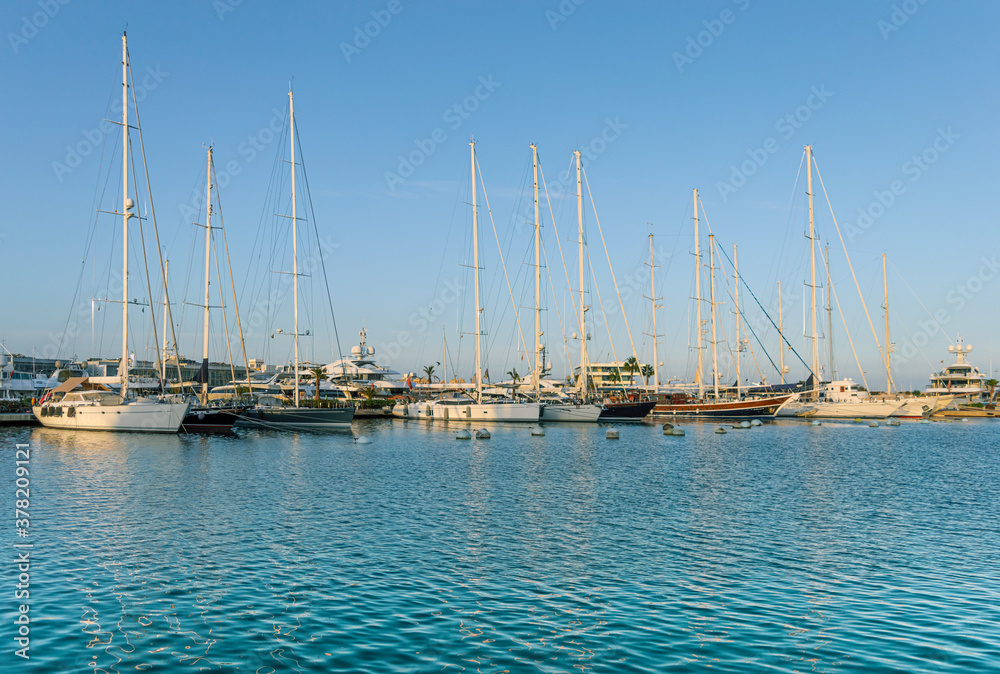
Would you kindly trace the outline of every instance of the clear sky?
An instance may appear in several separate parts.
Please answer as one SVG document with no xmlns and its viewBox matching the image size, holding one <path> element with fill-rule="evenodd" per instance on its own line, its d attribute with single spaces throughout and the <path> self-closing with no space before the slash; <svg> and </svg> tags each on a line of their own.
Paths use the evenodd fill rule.
<svg viewBox="0 0 1000 674">
<path fill-rule="evenodd" d="M 320 237 L 337 244 L 326 259 L 343 349 L 367 326 L 370 344 L 398 371 L 414 371 L 441 360 L 442 327 L 459 376 L 471 375 L 471 283 L 462 264 L 470 264 L 469 139 L 473 135 L 516 302 L 532 307 L 531 143 L 537 144 L 572 287 L 576 287 L 575 185 L 560 179 L 577 148 L 583 149 L 585 168 L 640 360 L 651 361 L 648 260 L 650 227 L 656 236 L 660 379 L 693 377 L 692 188 L 698 188 L 720 249 L 739 247 L 739 268 L 761 303 L 777 314 L 777 281 L 782 282 L 786 336 L 808 362 L 802 302 L 809 274 L 803 145 L 811 144 L 878 337 L 882 341 L 882 253 L 887 254 L 896 383 L 921 388 L 958 333 L 976 348 L 971 359 L 984 370 L 1000 362 L 996 160 L 1000 143 L 998 82 L 1000 5 L 990 1 L 686 2 L 418 2 L 406 0 L 277 3 L 254 0 L 92 3 L 81 0 L 11 0 L 0 7 L 3 85 L 0 244 L 0 338 L 12 352 L 42 353 L 77 314 L 77 333 L 58 349 L 60 357 L 118 356 L 118 322 L 90 322 L 90 302 L 120 260 L 112 257 L 119 220 L 93 217 L 96 208 L 115 208 L 115 132 L 102 132 L 102 119 L 118 119 L 120 35 L 126 23 L 160 234 L 171 263 L 171 291 L 176 301 L 197 302 L 202 275 L 192 214 L 204 184 L 204 146 L 213 142 L 237 285 L 282 263 L 260 258 L 276 240 L 260 232 L 272 170 L 283 166 L 278 141 L 293 77 L 296 112 Z M 833 309 L 837 374 L 861 380 L 844 329 L 845 321 L 872 388 L 884 388 L 885 373 L 817 176 L 814 187 L 817 234 L 830 245 L 831 273 L 844 318 Z M 491 228 L 481 239 L 490 368 L 528 370 Z M 546 268 L 545 337 L 560 377 L 577 353 L 567 282 L 543 195 Z M 592 324 L 592 358 L 631 354 L 589 197 L 585 224 L 594 274 L 586 289 L 597 316 L 599 290 L 610 329 Z M 329 324 L 315 277 L 305 285 L 310 357 L 329 362 Z M 718 281 L 720 327 L 733 342 L 731 266 L 722 258 Z M 776 332 L 744 292 L 741 304 L 774 362 L 778 360 Z M 200 356 L 197 311 L 177 309 L 184 355 Z M 261 328 L 247 342 L 252 355 L 284 362 L 290 341 L 267 340 Z M 743 376 L 778 378 L 753 335 Z M 247 314 L 262 301 L 252 284 L 239 289 Z M 534 312 L 521 309 L 521 325 L 531 349 Z M 152 336 L 137 329 L 136 352 L 152 347 Z M 789 354 L 790 378 L 802 378 L 806 369 Z M 820 313 L 823 361 L 827 361 L 826 313 Z M 282 306 L 268 326 L 286 326 Z"/>
</svg>

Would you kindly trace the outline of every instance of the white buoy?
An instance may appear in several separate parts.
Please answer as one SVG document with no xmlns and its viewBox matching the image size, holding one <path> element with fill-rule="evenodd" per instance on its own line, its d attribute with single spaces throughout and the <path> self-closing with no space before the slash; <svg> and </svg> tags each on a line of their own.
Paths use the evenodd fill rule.
<svg viewBox="0 0 1000 674">
<path fill-rule="evenodd" d="M 751 425 L 749 421 L 743 420 L 738 426 L 742 429 L 746 429 L 751 427 Z"/>
<path fill-rule="evenodd" d="M 722 427 L 718 427 L 715 432 L 715 433 L 719 434 L 723 434 L 727 433 L 726 429 Z"/>
<path fill-rule="evenodd" d="M 471 433 L 467 430 L 460 430 L 456 435 L 456 439 L 463 440 L 470 440 L 472 437 Z"/>
<path fill-rule="evenodd" d="M 544 429 L 540 427 L 532 427 L 531 432 L 532 436 L 544 437 L 545 433 Z"/>
<path fill-rule="evenodd" d="M 751 426 L 752 426 L 758 427 L 756 426 L 762 426 L 762 422 L 758 419 L 754 419 L 750 421 Z"/>
<path fill-rule="evenodd" d="M 670 435 L 677 436 L 683 436 L 685 435 L 685 431 L 681 428 L 676 427 L 671 429 L 670 434 Z"/>
<path fill-rule="evenodd" d="M 371 444 L 371 439 L 366 436 L 362 435 L 354 438 L 354 442 L 357 444 Z"/>
<path fill-rule="evenodd" d="M 487 429 L 483 428 L 484 429 L 478 429 L 475 434 L 476 439 L 487 439 L 491 438 L 491 435 Z"/>
<path fill-rule="evenodd" d="M 887 426 L 900 426 L 900 421 L 896 419 L 889 419 L 886 423 Z"/>
<path fill-rule="evenodd" d="M 606 439 L 619 439 L 619 433 L 617 429 L 611 428 L 606 431 Z"/>
<path fill-rule="evenodd" d="M 878 427 L 879 425 L 879 423 L 878 422 L 873 420 L 869 422 L 869 427 Z"/>
<path fill-rule="evenodd" d="M 822 424 L 822 422 L 817 420 L 814 420 L 810 423 L 814 426 L 821 426 Z"/>
<path fill-rule="evenodd" d="M 670 430 L 674 428 L 673 424 L 669 423 L 664 423 L 662 427 L 663 430 L 666 435 Z"/>
<path fill-rule="evenodd" d="M 920 423 L 925 424 L 929 424 L 931 423 L 929 419 L 922 419 Z"/>
</svg>

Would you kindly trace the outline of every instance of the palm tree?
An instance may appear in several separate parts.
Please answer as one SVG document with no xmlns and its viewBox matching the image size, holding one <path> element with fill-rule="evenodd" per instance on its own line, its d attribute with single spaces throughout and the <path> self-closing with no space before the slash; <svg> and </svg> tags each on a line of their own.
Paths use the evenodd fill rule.
<svg viewBox="0 0 1000 674">
<path fill-rule="evenodd" d="M 318 402 L 320 399 L 320 383 L 326 379 L 326 373 L 324 367 L 316 366 L 308 370 L 315 382 L 315 392 L 314 399 Z"/>
<path fill-rule="evenodd" d="M 996 388 L 1000 382 L 996 378 L 992 378 L 985 381 L 985 385 L 989 387 L 989 401 L 992 402 L 994 401 L 995 392 Z"/>
<path fill-rule="evenodd" d="M 645 381 L 645 385 L 649 386 L 648 385 L 648 381 L 650 377 L 654 375 L 654 369 L 651 365 L 647 364 L 642 366 L 640 370 L 640 374 L 644 377 Z"/>
<path fill-rule="evenodd" d="M 517 368 L 512 368 L 507 374 L 513 381 L 516 387 L 519 382 L 521 378 L 516 369 Z"/>
<path fill-rule="evenodd" d="M 427 377 L 428 384 L 433 383 L 433 374 L 435 367 L 434 365 L 424 366 L 423 370 Z"/>
<path fill-rule="evenodd" d="M 620 371 L 617 367 L 608 374 L 607 379 L 610 382 L 620 382 L 622 379 Z"/>
<path fill-rule="evenodd" d="M 634 377 L 637 372 L 639 372 L 640 368 L 639 364 L 635 356 L 631 356 L 625 361 L 624 368 L 626 372 L 630 373 L 630 384 L 634 384 Z"/>
</svg>

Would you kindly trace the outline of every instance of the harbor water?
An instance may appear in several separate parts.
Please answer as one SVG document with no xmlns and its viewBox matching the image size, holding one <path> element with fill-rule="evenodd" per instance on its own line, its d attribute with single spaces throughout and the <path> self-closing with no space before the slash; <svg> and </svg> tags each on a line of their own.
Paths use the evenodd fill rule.
<svg viewBox="0 0 1000 674">
<path fill-rule="evenodd" d="M 748 672 L 963 672 L 1000 670 L 1000 428 L 991 422 L 884 425 L 776 423 L 717 435 L 715 424 L 685 424 L 685 436 L 665 436 L 657 425 L 619 426 L 620 440 L 609 440 L 600 425 L 549 425 L 544 436 L 533 436 L 527 426 L 490 426 L 491 439 L 455 440 L 458 425 L 381 419 L 353 425 L 372 442 L 359 445 L 349 433 L 321 435 L 242 431 L 235 437 L 61 432 L 42 428 L 1 428 L 5 522 L 0 534 L 7 563 L 1 566 L 0 671 L 78 672 L 193 671 L 288 672 Z M 30 445 L 30 537 L 15 536 L 15 445 Z M 14 545 L 30 543 L 30 599 L 15 600 L 18 570 Z M 30 604 L 30 660 L 15 655 L 18 605 Z"/>
</svg>

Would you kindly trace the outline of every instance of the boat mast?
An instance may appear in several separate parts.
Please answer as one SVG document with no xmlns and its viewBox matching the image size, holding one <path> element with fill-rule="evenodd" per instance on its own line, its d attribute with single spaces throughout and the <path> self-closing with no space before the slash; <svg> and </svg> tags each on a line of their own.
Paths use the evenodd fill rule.
<svg viewBox="0 0 1000 674">
<path fill-rule="evenodd" d="M 161 363 L 161 390 L 165 391 L 166 381 L 166 361 L 168 352 L 167 333 L 168 314 L 167 305 L 168 300 L 167 293 L 166 282 L 168 278 L 169 268 L 169 259 L 164 259 L 164 301 L 163 322 L 163 347 Z"/>
<path fill-rule="evenodd" d="M 208 367 L 209 355 L 210 285 L 211 220 L 212 212 L 212 173 L 213 151 L 210 145 L 207 154 L 207 185 L 205 239 L 205 272 L 203 328 L 203 357 L 201 371 L 202 380 L 201 387 L 201 401 L 204 406 L 208 404 Z"/>
<path fill-rule="evenodd" d="M 651 293 L 650 298 L 652 305 L 652 329 L 653 351 L 654 387 L 654 391 L 658 391 L 659 382 L 658 371 L 658 350 L 656 320 L 656 311 L 657 307 L 655 293 L 655 274 L 653 233 L 651 232 L 649 236 L 650 254 L 650 271 Z"/>
<path fill-rule="evenodd" d="M 443 357 L 444 375 L 443 379 L 446 389 L 447 387 L 448 380 L 447 371 L 447 349 L 446 340 L 445 327 L 446 326 L 442 325 L 443 351 Z"/>
<path fill-rule="evenodd" d="M 887 393 L 893 393 L 893 386 L 891 372 L 890 346 L 889 335 L 889 308 L 887 278 L 887 269 L 886 254 L 882 253 L 883 269 L 884 291 L 885 338 L 885 362 L 887 378 Z"/>
<path fill-rule="evenodd" d="M 830 274 L 829 257 L 829 243 L 825 247 L 826 286 L 826 293 L 827 305 L 826 309 L 828 316 L 827 336 L 829 352 L 829 364 L 830 366 L 829 373 L 831 381 L 836 379 L 834 360 L 834 352 L 832 322 L 832 287 Z"/>
<path fill-rule="evenodd" d="M 711 315 L 712 353 L 713 387 L 715 399 L 718 400 L 719 390 L 719 381 L 717 355 L 716 322 L 716 314 L 714 264 L 715 245 L 714 240 L 714 234 L 709 234 L 710 262 L 710 293 Z"/>
<path fill-rule="evenodd" d="M 531 144 L 533 159 L 534 224 L 535 252 L 535 339 L 534 372 L 533 381 L 536 399 L 539 395 L 540 385 L 540 378 L 542 374 L 542 365 L 540 361 L 541 351 L 541 330 L 540 283 L 540 229 L 539 206 L 537 149 L 536 145 Z"/>
<path fill-rule="evenodd" d="M 295 139 L 293 97 L 291 89 L 288 93 L 289 97 L 290 117 L 291 172 L 292 212 L 293 273 L 294 319 L 294 406 L 299 408 L 299 337 L 298 314 L 298 284 L 297 261 L 297 228 L 295 182 Z"/>
<path fill-rule="evenodd" d="M 812 371 L 814 383 L 814 390 L 819 391 L 819 351 L 817 321 L 816 265 L 816 254 L 812 180 L 812 147 L 808 144 L 805 148 L 807 160 L 807 185 L 809 220 L 809 229 L 811 272 L 810 282 L 811 292 L 811 318 L 812 340 Z"/>
<path fill-rule="evenodd" d="M 476 351 L 476 404 L 482 404 L 482 380 L 480 327 L 481 315 L 479 286 L 480 282 L 478 247 L 478 222 L 477 201 L 475 141 L 470 142 L 472 189 L 473 235 L 474 257 L 474 276 Z"/>
<path fill-rule="evenodd" d="M 778 305 L 779 320 L 778 324 L 779 340 L 779 361 L 781 384 L 785 385 L 785 368 L 784 361 L 785 349 L 783 333 L 782 297 L 781 292 L 781 281 L 778 281 Z"/>
<path fill-rule="evenodd" d="M 739 306 L 739 279 L 738 268 L 737 245 L 734 243 L 734 279 L 735 283 L 734 304 L 736 319 L 735 339 L 736 343 L 736 355 L 735 364 L 737 383 L 737 398 L 741 398 L 741 343 L 740 334 L 741 320 Z"/>
<path fill-rule="evenodd" d="M 127 96 L 128 91 L 127 72 L 128 62 L 126 33 L 122 35 L 122 107 L 123 161 L 122 165 L 123 195 L 123 301 L 122 305 L 123 314 L 122 352 L 119 374 L 121 385 L 121 396 L 124 400 L 127 396 L 129 365 L 128 340 L 128 241 L 129 219 L 131 215 L 132 203 L 128 196 L 129 192 L 128 147 L 128 119 Z"/>
<path fill-rule="evenodd" d="M 581 151 L 575 151 L 577 184 L 578 226 L 579 291 L 580 306 L 579 319 L 580 340 L 581 344 L 580 357 L 580 386 L 583 402 L 587 402 L 588 388 L 587 338 L 585 316 L 586 308 L 585 304 L 584 287 L 585 282 L 582 195 L 581 166 Z"/>
<path fill-rule="evenodd" d="M 694 211 L 694 227 L 696 270 L 695 286 L 696 294 L 696 331 L 697 367 L 695 378 L 698 385 L 698 396 L 701 400 L 704 395 L 703 360 L 703 346 L 702 333 L 703 329 L 702 314 L 702 300 L 700 276 L 701 270 L 698 205 L 698 189 L 693 189 Z"/>
</svg>

